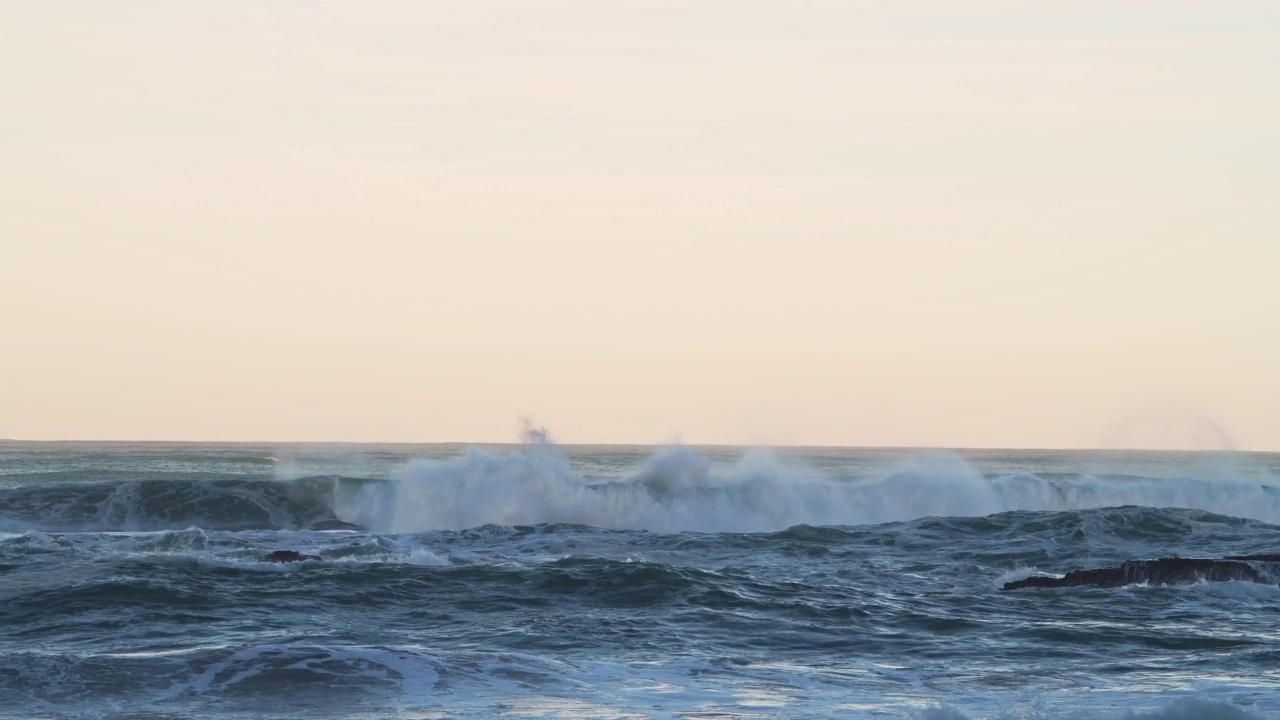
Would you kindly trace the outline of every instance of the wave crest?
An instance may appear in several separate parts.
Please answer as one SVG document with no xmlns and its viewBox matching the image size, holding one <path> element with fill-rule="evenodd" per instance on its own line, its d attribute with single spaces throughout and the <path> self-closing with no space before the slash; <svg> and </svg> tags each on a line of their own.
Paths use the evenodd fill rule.
<svg viewBox="0 0 1280 720">
<path fill-rule="evenodd" d="M 923 454 L 889 471 L 833 467 L 820 471 L 757 449 L 728 462 L 683 446 L 660 450 L 629 472 L 589 456 L 574 461 L 551 443 L 543 442 L 505 453 L 472 448 L 456 458 L 413 460 L 382 480 L 327 475 L 281 479 L 239 475 L 150 473 L 123 480 L 47 482 L 0 487 L 0 532 L 154 531 L 200 527 L 208 530 L 365 529 L 385 533 L 455 530 L 487 526 L 569 525 L 662 532 L 773 532 L 799 525 L 816 527 L 869 525 L 931 517 L 985 517 L 1006 511 L 1070 511 L 1119 506 L 1193 509 L 1280 525 L 1280 487 L 1270 478 L 1157 478 L 1128 475 L 1094 475 L 1053 472 L 983 475 L 954 453 Z"/>
<path fill-rule="evenodd" d="M 620 479 L 594 479 L 579 473 L 555 447 L 540 445 L 505 454 L 472 449 L 457 459 L 413 461 L 385 482 L 360 485 L 334 505 L 335 514 L 342 520 L 380 532 L 452 530 L 489 525 L 566 524 L 663 532 L 772 532 L 798 525 L 821 526 L 878 524 L 932 516 L 975 517 L 1010 511 L 1067 511 L 1127 505 L 1194 509 L 1274 523 L 1280 522 L 1280 487 L 1254 481 L 1015 474 L 995 477 L 981 475 L 954 453 L 922 457 L 878 479 L 834 478 L 802 468 L 786 467 L 769 451 L 750 451 L 726 468 L 717 468 L 706 456 L 688 448 L 670 448 L 653 455 L 636 472 Z"/>
</svg>

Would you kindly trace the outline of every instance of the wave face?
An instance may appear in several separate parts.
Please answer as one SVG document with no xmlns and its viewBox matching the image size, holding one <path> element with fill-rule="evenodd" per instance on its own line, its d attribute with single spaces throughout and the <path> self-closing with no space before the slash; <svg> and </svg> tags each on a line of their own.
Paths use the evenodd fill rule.
<svg viewBox="0 0 1280 720">
<path fill-rule="evenodd" d="M 343 486 L 359 485 L 362 481 L 337 477 L 306 477 L 284 482 L 191 474 L 186 477 L 131 475 L 137 479 L 47 483 L 0 488 L 0 529 L 9 531 L 31 529 L 46 531 L 134 531 L 196 527 L 231 530 L 346 527 L 333 513 L 332 504 L 346 492 Z"/>
<path fill-rule="evenodd" d="M 1007 582 L 1158 557 L 1220 557 L 1280 552 L 1276 456 L 1145 453 L 921 452 L 864 450 L 746 451 L 731 449 L 564 448 L 542 443 L 506 448 L 338 446 L 269 448 L 247 445 L 0 445 L 0 719 L 41 717 L 113 720 L 180 717 L 208 720 L 416 717 L 803 717 L 974 720 L 1009 717 L 1250 720 L 1280 716 L 1274 622 L 1280 584 L 1231 582 L 1000 592 Z M 266 552 L 296 550 L 314 558 L 290 565 L 263 562 Z"/>
</svg>

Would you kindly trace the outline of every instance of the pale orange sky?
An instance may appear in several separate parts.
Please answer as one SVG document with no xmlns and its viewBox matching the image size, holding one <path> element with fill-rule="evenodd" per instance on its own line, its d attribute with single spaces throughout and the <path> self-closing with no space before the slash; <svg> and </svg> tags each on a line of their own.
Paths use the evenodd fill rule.
<svg viewBox="0 0 1280 720">
<path fill-rule="evenodd" d="M 565 442 L 643 442 L 1280 449 L 1280 5 L 1270 1 L 680 2 L 184 2 L 10 2 L 0 8 L 0 244 L 0 438 L 495 441 L 514 439 L 519 415 L 532 415 Z"/>
</svg>

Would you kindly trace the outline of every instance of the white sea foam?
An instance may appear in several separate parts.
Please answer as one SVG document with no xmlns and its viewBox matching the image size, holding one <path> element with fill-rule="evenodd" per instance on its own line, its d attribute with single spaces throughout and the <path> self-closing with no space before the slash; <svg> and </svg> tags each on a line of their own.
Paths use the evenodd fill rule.
<svg viewBox="0 0 1280 720">
<path fill-rule="evenodd" d="M 999 589 L 1008 583 L 1026 579 L 1033 576 L 1045 574 L 1033 567 L 1019 567 L 1014 569 L 1004 572 L 997 576 L 991 583 L 992 589 Z"/>
<path fill-rule="evenodd" d="M 426 549 L 417 549 L 403 556 L 403 562 L 407 564 L 426 566 L 447 566 L 451 564 L 448 559 L 438 554 Z"/>
<path fill-rule="evenodd" d="M 953 453 L 933 453 L 907 462 L 879 477 L 831 477 L 801 466 L 785 464 L 768 451 L 750 451 L 729 467 L 715 467 L 706 456 L 685 447 L 660 450 L 632 474 L 610 482 L 585 477 L 553 446 L 543 444 L 505 453 L 473 449 L 452 460 L 416 460 L 400 470 L 387 482 L 365 484 L 335 495 L 335 512 L 342 520 L 387 533 L 469 528 L 484 525 L 582 524 L 600 527 L 660 531 L 750 532 L 779 530 L 796 525 L 856 525 L 908 520 L 930 516 L 982 516 L 1010 510 L 1060 511 L 1126 505 L 1191 508 L 1280 524 L 1280 487 L 1273 480 L 1172 478 L 1042 477 L 1028 473 L 986 478 Z"/>
</svg>

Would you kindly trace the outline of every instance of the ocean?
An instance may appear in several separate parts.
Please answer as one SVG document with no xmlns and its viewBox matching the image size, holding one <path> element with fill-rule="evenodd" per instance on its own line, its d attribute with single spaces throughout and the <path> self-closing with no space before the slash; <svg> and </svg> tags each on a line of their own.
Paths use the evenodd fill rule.
<svg viewBox="0 0 1280 720">
<path fill-rule="evenodd" d="M 924 718 L 1139 718 L 1153 720 L 1280 718 L 1280 586 L 1236 582 L 1000 591 L 1011 579 L 1169 556 L 1209 557 L 1280 552 L 1280 454 L 1090 451 L 577 447 L 537 442 L 512 446 L 43 443 L 0 442 L 0 718 L 360 718 Z M 283 564 L 262 561 L 275 550 L 296 550 L 317 559 Z"/>
</svg>

